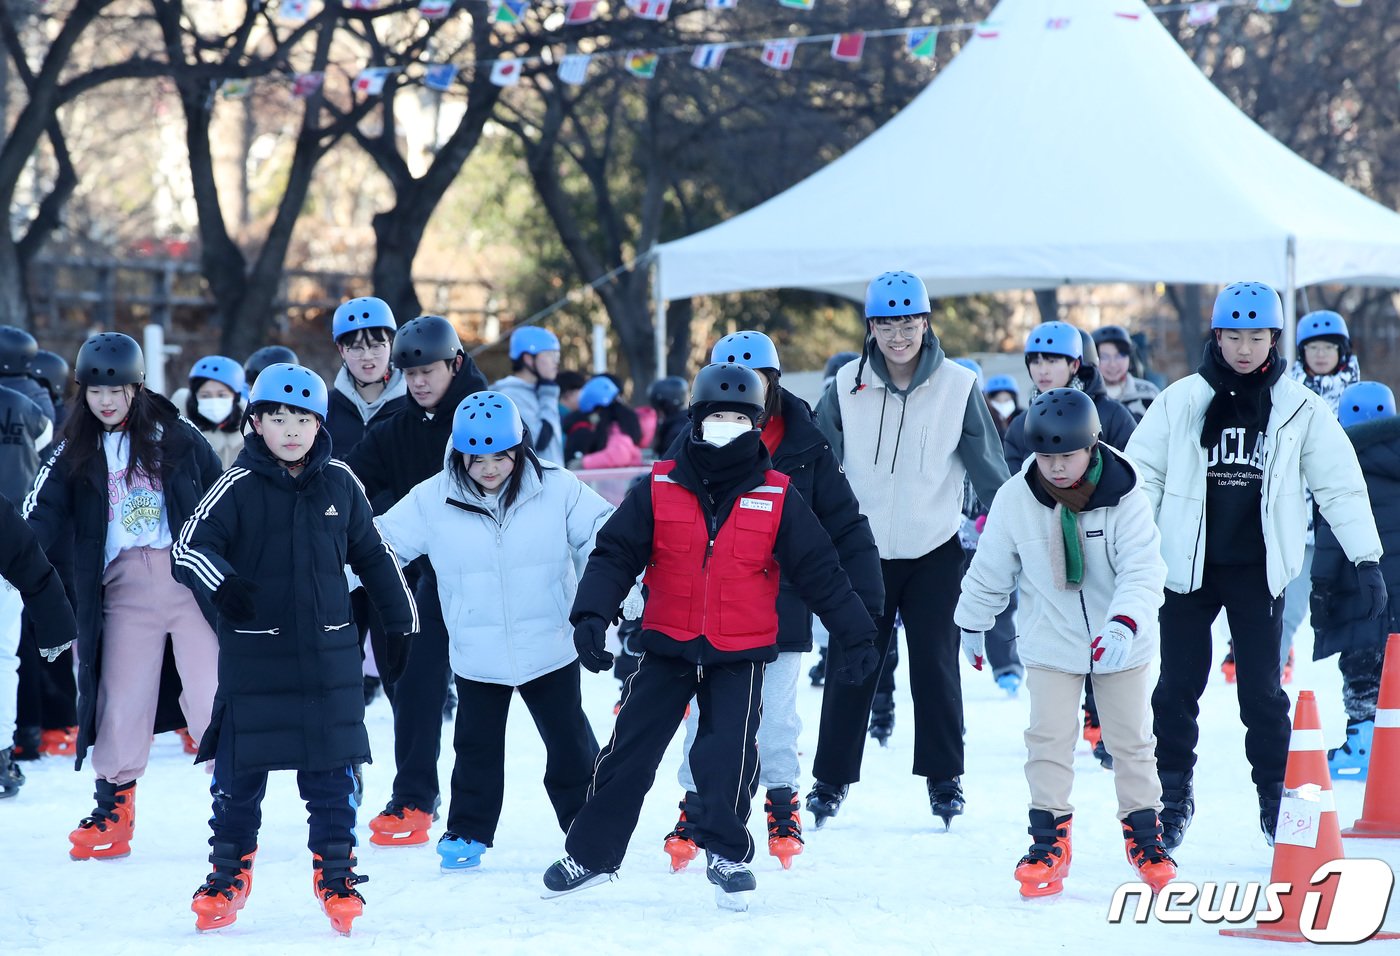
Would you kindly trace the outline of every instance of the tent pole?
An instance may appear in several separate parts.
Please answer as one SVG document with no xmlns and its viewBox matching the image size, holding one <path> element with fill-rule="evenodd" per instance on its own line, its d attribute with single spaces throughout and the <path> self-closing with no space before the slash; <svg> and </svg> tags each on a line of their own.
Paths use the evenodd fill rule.
<svg viewBox="0 0 1400 956">
<path fill-rule="evenodd" d="M 668 337 L 666 303 L 662 297 L 660 286 L 660 264 L 659 257 L 652 255 L 652 283 L 654 302 L 654 325 L 656 366 L 654 379 L 660 379 L 667 374 L 666 362 L 668 347 Z"/>
<path fill-rule="evenodd" d="M 1289 235 L 1286 243 L 1285 284 L 1285 293 L 1283 297 L 1284 315 L 1284 324 L 1281 353 L 1286 365 L 1291 363 L 1295 350 L 1297 285 L 1296 280 L 1296 236 Z"/>
</svg>

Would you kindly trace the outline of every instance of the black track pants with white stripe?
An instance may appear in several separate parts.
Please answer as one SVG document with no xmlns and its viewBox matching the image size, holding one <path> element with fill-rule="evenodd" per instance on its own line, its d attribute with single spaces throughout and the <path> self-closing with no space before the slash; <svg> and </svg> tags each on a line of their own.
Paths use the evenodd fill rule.
<svg viewBox="0 0 1400 956">
<path fill-rule="evenodd" d="M 698 666 L 681 659 L 660 657 L 649 652 L 642 656 L 638 670 L 627 682 L 611 740 L 599 754 L 587 801 L 569 828 L 565 849 L 579 864 L 596 871 L 615 871 L 621 864 L 658 767 L 693 695 L 699 699 L 699 729 L 690 754 L 699 800 L 688 803 L 687 818 L 694 823 L 697 843 L 728 860 L 749 862 L 755 849 L 746 825 L 758 778 L 756 732 L 760 721 L 764 664 L 745 662 Z"/>
</svg>

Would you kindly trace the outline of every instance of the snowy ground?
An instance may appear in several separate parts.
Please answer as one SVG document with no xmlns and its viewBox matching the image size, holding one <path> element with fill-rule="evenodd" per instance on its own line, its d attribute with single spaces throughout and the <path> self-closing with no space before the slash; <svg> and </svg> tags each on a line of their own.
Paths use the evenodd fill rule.
<svg viewBox="0 0 1400 956">
<path fill-rule="evenodd" d="M 1022 741 L 1027 702 L 1007 699 L 985 675 L 966 672 L 969 812 L 947 834 L 929 815 L 922 781 L 910 775 L 912 732 L 906 682 L 900 672 L 896 731 L 888 749 L 868 746 L 863 776 L 840 815 L 821 832 L 809 830 L 807 850 L 787 873 L 765 853 L 755 860 L 760 889 L 748 914 L 718 912 L 701 866 L 671 876 L 660 843 L 675 819 L 677 739 L 658 775 L 618 882 L 559 900 L 540 900 L 540 876 L 563 847 L 541 784 L 543 751 L 525 709 L 517 704 L 511 716 L 507 803 L 495 846 L 477 872 L 443 874 L 431 849 L 378 849 L 369 845 L 362 815 L 360 857 L 368 906 L 351 939 L 335 937 L 311 896 L 304 814 L 290 773 L 276 774 L 269 790 L 253 895 L 235 927 L 207 936 L 196 935 L 187 900 L 206 872 L 207 777 L 189 766 L 174 735 L 159 738 L 138 798 L 138 827 L 131 857 L 113 862 L 69 862 L 66 833 L 90 807 L 91 779 L 54 758 L 30 766 L 30 781 L 18 798 L 0 803 L 0 952 L 278 954 L 329 946 L 329 951 L 390 953 L 463 949 L 486 952 L 654 952 L 658 950 L 815 954 L 852 952 L 971 953 L 1074 951 L 1285 952 L 1284 944 L 1220 938 L 1210 925 L 1108 925 L 1106 915 L 1114 888 L 1131 878 L 1116 820 L 1111 775 L 1100 770 L 1082 744 L 1078 757 L 1073 873 L 1061 898 L 1034 902 L 1021 901 L 1011 871 L 1027 845 Z M 1184 880 L 1268 880 L 1271 853 L 1260 834 L 1233 692 L 1216 671 L 1204 699 L 1197 817 L 1177 857 Z M 1335 662 L 1311 663 L 1307 629 L 1299 635 L 1299 670 L 1290 692 L 1309 687 L 1318 693 L 1328 742 L 1340 741 L 1344 721 Z M 389 708 L 381 697 L 369 710 L 371 737 L 382 762 L 367 768 L 367 812 L 385 802 L 392 772 Z M 600 738 L 608 734 L 617 687 L 612 680 L 585 674 L 585 702 Z M 806 763 L 814 747 L 821 692 L 804 686 L 800 695 Z M 1400 863 L 1400 842 L 1347 841 L 1348 853 Z M 1359 816 L 1364 787 L 1351 782 L 1336 786 L 1342 826 Z M 1400 943 L 1371 942 L 1366 953 L 1400 953 Z M 448 734 L 440 770 L 445 782 L 452 766 Z M 1400 930 L 1399 903 L 1388 916 L 1386 929 Z M 761 835 L 761 813 L 750 824 Z"/>
</svg>

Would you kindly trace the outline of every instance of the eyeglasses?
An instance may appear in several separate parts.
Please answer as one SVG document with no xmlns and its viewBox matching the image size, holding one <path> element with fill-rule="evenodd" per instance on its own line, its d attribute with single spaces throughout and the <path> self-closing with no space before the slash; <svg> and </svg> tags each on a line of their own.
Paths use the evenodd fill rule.
<svg viewBox="0 0 1400 956">
<path fill-rule="evenodd" d="M 1340 348 L 1337 344 L 1329 342 L 1308 342 L 1303 345 L 1304 351 L 1316 354 L 1319 353 L 1340 352 Z"/>
<path fill-rule="evenodd" d="M 907 322 L 896 325 L 875 323 L 873 327 L 876 333 L 882 338 L 887 340 L 896 338 L 913 339 L 919 336 L 923 329 L 923 319 L 911 322 Z"/>
<path fill-rule="evenodd" d="M 357 356 L 362 356 L 368 354 L 383 354 L 389 351 L 390 347 L 390 343 L 386 342 L 375 342 L 365 346 L 356 345 L 346 346 L 345 350 L 348 355 Z"/>
</svg>

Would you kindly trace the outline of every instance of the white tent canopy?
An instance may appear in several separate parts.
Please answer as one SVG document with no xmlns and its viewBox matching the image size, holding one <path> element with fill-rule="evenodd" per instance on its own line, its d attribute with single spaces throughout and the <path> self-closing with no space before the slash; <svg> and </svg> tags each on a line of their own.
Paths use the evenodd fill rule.
<svg viewBox="0 0 1400 956">
<path fill-rule="evenodd" d="M 1211 284 L 1247 279 L 1267 282 L 1282 290 L 1324 282 L 1400 286 L 1400 216 L 1316 169 L 1263 131 L 1210 83 L 1141 0 L 1002 0 L 982 30 L 910 105 L 848 153 L 783 193 L 725 223 L 656 248 L 659 300 L 776 287 L 827 289 L 860 298 L 868 279 L 885 270 L 904 269 L 923 276 L 934 296 L 1076 284 L 1157 281 Z"/>
</svg>

